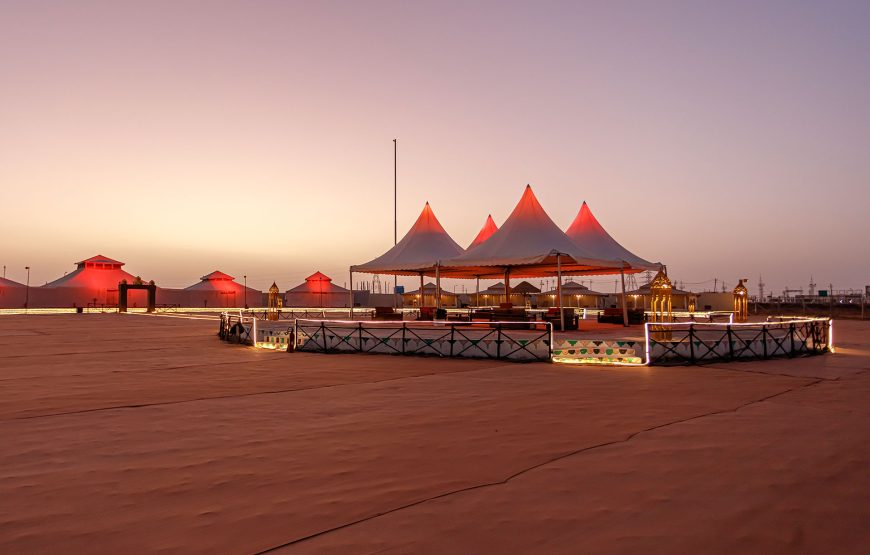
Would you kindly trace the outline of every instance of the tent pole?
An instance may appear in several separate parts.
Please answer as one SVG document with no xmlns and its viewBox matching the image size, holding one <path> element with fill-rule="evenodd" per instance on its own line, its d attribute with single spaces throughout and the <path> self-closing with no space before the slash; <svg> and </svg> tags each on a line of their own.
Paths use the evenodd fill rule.
<svg viewBox="0 0 870 555">
<path fill-rule="evenodd" d="M 440 308 L 441 287 L 440 286 L 440 260 L 436 265 L 435 269 L 436 271 L 436 276 L 435 307 L 436 309 Z"/>
<path fill-rule="evenodd" d="M 424 277 L 424 276 L 422 272 L 420 274 L 420 307 L 426 306 L 425 303 Z"/>
<path fill-rule="evenodd" d="M 620 272 L 621 277 L 622 295 L 622 303 L 623 319 L 624 327 L 628 327 L 629 323 L 627 311 L 627 305 L 625 285 L 625 279 L 624 266 Z"/>
<path fill-rule="evenodd" d="M 350 283 L 349 292 L 349 318 L 353 321 L 353 307 L 354 303 L 353 294 L 353 273 L 352 268 L 349 271 L 350 276 L 349 285 Z"/>
<path fill-rule="evenodd" d="M 480 295 L 479 283 L 480 279 L 478 275 L 476 278 L 476 304 L 479 308 L 480 306 L 480 301 L 479 303 L 480 297 L 479 299 Z M 863 311 L 862 313 L 862 321 L 863 319 Z M 862 306 L 862 311 L 863 309 L 863 304 Z"/>
<path fill-rule="evenodd" d="M 561 263 L 561 255 L 557 253 L 557 278 L 558 280 L 557 285 L 559 301 L 560 323 L 560 331 L 565 331 L 565 322 L 563 300 L 562 282 Z"/>
<path fill-rule="evenodd" d="M 505 271 L 504 281 L 505 291 L 505 303 L 510 305 L 510 268 L 506 266 Z"/>
</svg>

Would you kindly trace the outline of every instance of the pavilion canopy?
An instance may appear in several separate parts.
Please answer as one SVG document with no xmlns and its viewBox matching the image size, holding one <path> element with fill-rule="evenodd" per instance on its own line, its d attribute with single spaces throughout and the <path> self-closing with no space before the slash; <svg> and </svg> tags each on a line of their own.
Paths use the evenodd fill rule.
<svg viewBox="0 0 870 555">
<path fill-rule="evenodd" d="M 19 288 L 24 288 L 25 284 L 18 283 L 8 279 L 0 277 L 0 287 Z"/>
<path fill-rule="evenodd" d="M 316 271 L 315 273 L 305 278 L 305 282 L 287 291 L 287 294 L 303 293 L 318 294 L 342 294 L 346 295 L 349 291 L 345 288 L 336 285 L 332 283 L 332 279 L 319 271 Z"/>
<path fill-rule="evenodd" d="M 444 277 L 463 278 L 487 278 L 502 277 L 508 270 L 511 276 L 522 277 L 556 276 L 560 265 L 562 274 L 604 274 L 619 273 L 624 269 L 629 273 L 636 272 L 619 260 L 599 259 L 571 240 L 548 216 L 528 184 L 520 201 L 503 225 L 486 241 L 458 256 L 449 259 L 441 258 L 439 265 L 440 275 Z"/>
<path fill-rule="evenodd" d="M 495 223 L 491 215 L 488 215 L 486 220 L 483 226 L 475 238 L 467 249 L 471 249 L 481 244 L 491 237 L 498 229 L 498 227 Z"/>
<path fill-rule="evenodd" d="M 401 241 L 382 255 L 366 263 L 351 267 L 351 271 L 376 274 L 419 275 L 433 268 L 438 260 L 456 257 L 464 251 L 445 231 L 427 202 L 415 223 Z"/>
<path fill-rule="evenodd" d="M 657 270 L 661 268 L 661 263 L 655 264 L 638 257 L 620 244 L 605 230 L 592 213 L 585 201 L 584 201 L 576 217 L 566 232 L 571 239 L 592 256 L 610 260 L 620 260 L 626 262 L 634 268 L 640 268 L 646 270 Z"/>
<path fill-rule="evenodd" d="M 576 295 L 587 296 L 599 296 L 601 297 L 609 295 L 607 293 L 603 293 L 592 290 L 585 286 L 572 280 L 569 280 L 562 284 L 562 293 L 566 296 Z M 559 293 L 558 289 L 553 289 L 542 293 L 546 295 L 555 295 Z"/>
</svg>

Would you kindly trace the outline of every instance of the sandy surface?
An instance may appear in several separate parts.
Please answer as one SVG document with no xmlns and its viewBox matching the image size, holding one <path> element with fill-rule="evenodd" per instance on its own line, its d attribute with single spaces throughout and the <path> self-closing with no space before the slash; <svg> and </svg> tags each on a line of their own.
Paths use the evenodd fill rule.
<svg viewBox="0 0 870 555">
<path fill-rule="evenodd" d="M 838 355 L 810 358 L 686 368 L 594 368 L 368 355 L 285 354 L 220 344 L 215 321 L 139 315 L 0 316 L 0 553 L 156 553 L 255 553 L 274 548 L 291 552 L 334 552 L 757 553 L 863 553 L 870 540 L 870 322 L 837 322 Z"/>
</svg>

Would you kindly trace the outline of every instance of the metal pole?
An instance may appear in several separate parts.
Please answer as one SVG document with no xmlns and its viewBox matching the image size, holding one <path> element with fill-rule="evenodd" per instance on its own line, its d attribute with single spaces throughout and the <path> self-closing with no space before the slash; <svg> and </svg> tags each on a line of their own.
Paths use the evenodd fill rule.
<svg viewBox="0 0 870 555">
<path fill-rule="evenodd" d="M 27 266 L 25 268 L 27 272 L 26 290 L 26 294 L 24 306 L 25 310 L 29 309 L 28 308 L 29 302 L 29 282 L 30 268 L 31 267 Z"/>
<path fill-rule="evenodd" d="M 627 309 L 627 305 L 625 283 L 625 277 L 624 268 L 622 268 L 620 272 L 621 277 L 622 295 L 622 303 L 623 317 L 624 327 L 628 327 L 629 323 Z"/>
<path fill-rule="evenodd" d="M 420 305 L 418 305 L 422 308 L 425 304 L 425 299 L 424 280 L 424 276 L 422 272 L 420 274 Z"/>
<path fill-rule="evenodd" d="M 246 297 L 247 290 L 246 279 L 246 275 L 243 276 L 244 280 L 244 291 L 243 295 L 244 301 L 243 301 L 245 310 L 249 308 L 248 307 Z"/>
<path fill-rule="evenodd" d="M 504 284 L 505 294 L 505 303 L 510 304 L 510 268 L 505 268 Z"/>
<path fill-rule="evenodd" d="M 436 272 L 436 281 L 435 298 L 435 302 L 434 302 L 436 310 L 441 307 L 440 306 L 441 289 L 440 284 L 440 263 L 441 262 L 437 263 L 435 268 Z"/>
<path fill-rule="evenodd" d="M 479 308 L 480 304 L 479 300 L 480 294 L 479 283 L 480 279 L 477 275 L 476 282 L 476 304 Z"/>
<path fill-rule="evenodd" d="M 393 139 L 394 145 L 394 247 L 397 243 L 397 139 Z M 397 299 L 396 295 L 397 285 L 397 275 L 394 275 L 394 283 L 393 300 L 394 308 L 397 304 Z"/>
<path fill-rule="evenodd" d="M 349 282 L 350 286 L 349 291 L 349 319 L 352 320 L 354 319 L 353 306 L 354 306 L 353 291 L 353 272 L 351 267 L 349 270 L 350 279 Z"/>
<path fill-rule="evenodd" d="M 560 324 L 560 331 L 565 331 L 565 324 L 562 287 L 561 260 L 561 255 L 557 253 L 557 292 L 559 300 Z"/>
</svg>

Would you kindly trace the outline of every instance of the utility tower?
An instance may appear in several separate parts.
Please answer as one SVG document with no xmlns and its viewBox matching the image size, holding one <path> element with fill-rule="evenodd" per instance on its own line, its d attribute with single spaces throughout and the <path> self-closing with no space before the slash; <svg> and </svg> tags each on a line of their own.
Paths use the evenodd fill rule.
<svg viewBox="0 0 870 555">
<path fill-rule="evenodd" d="M 815 294 L 817 284 L 814 281 L 813 277 L 811 275 L 808 292 L 809 296 L 814 296 Z"/>
<path fill-rule="evenodd" d="M 759 280 L 758 284 L 759 290 L 759 298 L 763 303 L 764 299 L 764 290 L 765 284 L 762 279 L 762 275 L 759 275 Z"/>
</svg>

